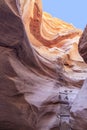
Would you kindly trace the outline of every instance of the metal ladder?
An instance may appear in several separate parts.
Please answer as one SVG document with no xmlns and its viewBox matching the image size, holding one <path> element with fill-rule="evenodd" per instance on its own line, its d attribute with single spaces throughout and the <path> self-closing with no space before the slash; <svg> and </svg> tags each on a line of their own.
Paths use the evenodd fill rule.
<svg viewBox="0 0 87 130">
<path fill-rule="evenodd" d="M 59 92 L 59 99 L 57 99 L 61 102 L 60 105 L 60 114 L 58 115 L 60 119 L 60 121 L 59 130 L 71 130 L 69 125 L 70 111 L 70 106 L 68 98 L 68 93 L 66 92 Z"/>
</svg>

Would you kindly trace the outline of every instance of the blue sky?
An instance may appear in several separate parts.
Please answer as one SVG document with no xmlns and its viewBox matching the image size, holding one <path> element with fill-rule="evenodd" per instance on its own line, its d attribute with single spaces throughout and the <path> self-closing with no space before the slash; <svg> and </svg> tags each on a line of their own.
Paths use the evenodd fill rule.
<svg viewBox="0 0 87 130">
<path fill-rule="evenodd" d="M 69 23 L 71 23 L 76 27 L 81 29 L 85 29 L 84 28 L 87 23 L 87 12 L 86 14 L 87 10 L 87 0 L 42 0 L 43 6 L 43 10 L 51 14 L 52 16 L 57 17 Z"/>
</svg>

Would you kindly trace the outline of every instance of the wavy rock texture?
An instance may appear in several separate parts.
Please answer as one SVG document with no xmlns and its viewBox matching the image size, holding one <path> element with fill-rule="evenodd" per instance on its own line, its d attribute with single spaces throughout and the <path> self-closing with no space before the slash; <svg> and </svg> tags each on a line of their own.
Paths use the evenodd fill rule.
<svg viewBox="0 0 87 130">
<path fill-rule="evenodd" d="M 0 118 L 0 129 L 10 130 L 58 130 L 60 126 L 60 119 L 57 117 L 60 113 L 60 104 L 63 104 L 59 98 L 60 92 L 64 93 L 66 90 L 68 93 L 68 97 L 71 104 L 72 104 L 84 81 L 87 76 L 87 66 L 80 55 L 78 51 L 78 45 L 79 39 L 82 33 L 82 31 L 74 27 L 74 26 L 56 18 L 52 18 L 52 16 L 46 13 L 43 13 L 42 8 L 42 4 L 40 0 L 0 0 L 0 116 L 3 118 Z"/>
<path fill-rule="evenodd" d="M 71 116 L 70 123 L 72 128 L 78 130 L 83 130 L 87 129 L 87 113 L 86 115 L 87 111 L 87 102 L 86 104 L 87 96 L 87 91 L 86 93 L 87 89 L 87 79 L 86 79 L 81 89 L 77 95 L 71 109 Z M 86 63 L 87 63 L 87 48 L 86 50 L 87 46 L 87 25 L 86 28 L 85 28 L 83 33 L 79 41 L 79 45 L 78 47 L 80 55 L 81 55 Z"/>
<path fill-rule="evenodd" d="M 52 61 L 57 62 L 58 60 L 56 59 L 61 59 L 62 57 L 62 62 L 64 65 L 63 67 L 66 72 L 68 73 L 70 79 L 75 78 L 74 80 L 76 80 L 85 79 L 86 75 L 87 74 L 83 72 L 83 67 L 85 70 L 87 65 L 83 62 L 83 60 L 79 54 L 78 49 L 78 45 L 79 39 L 82 33 L 82 31 L 78 29 L 77 29 L 72 25 L 65 22 L 59 19 L 55 18 L 54 18 L 50 15 L 46 13 L 42 12 L 42 7 L 41 2 L 40 0 L 38 1 L 28 1 L 23 4 L 23 2 L 21 8 L 22 12 L 22 16 L 25 27 L 28 37 L 36 50 L 44 57 Z M 82 71 L 82 75 L 80 75 L 79 71 Z M 75 74 L 75 71 L 78 71 L 78 73 L 76 72 Z M 28 5 L 29 2 L 29 7 Z"/>
</svg>

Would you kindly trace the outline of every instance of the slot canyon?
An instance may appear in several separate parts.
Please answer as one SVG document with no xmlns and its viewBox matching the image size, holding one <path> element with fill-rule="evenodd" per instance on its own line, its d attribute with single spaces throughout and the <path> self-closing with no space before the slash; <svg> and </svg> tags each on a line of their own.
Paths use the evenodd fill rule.
<svg viewBox="0 0 87 130">
<path fill-rule="evenodd" d="M 43 11 L 42 0 L 0 0 L 0 130 L 87 130 L 87 49 L 87 25 L 83 31 L 64 21 L 60 19 L 53 17 L 48 13 Z"/>
</svg>

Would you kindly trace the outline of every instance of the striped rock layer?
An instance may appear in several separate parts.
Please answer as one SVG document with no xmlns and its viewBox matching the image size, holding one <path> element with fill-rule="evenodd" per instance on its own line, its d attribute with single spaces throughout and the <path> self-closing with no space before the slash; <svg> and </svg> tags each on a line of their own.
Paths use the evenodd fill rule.
<svg viewBox="0 0 87 130">
<path fill-rule="evenodd" d="M 42 4 L 41 0 L 0 0 L 0 130 L 56 130 L 60 129 L 61 119 L 62 108 L 62 104 L 67 104 L 73 109 L 72 103 L 73 103 L 83 84 L 83 83 L 87 76 L 87 65 L 84 61 L 86 61 L 84 57 L 86 53 L 86 50 L 84 54 L 82 50 L 84 48 L 82 44 L 83 40 L 80 39 L 81 35 L 84 37 L 84 32 L 76 28 L 72 25 L 65 22 L 57 18 L 53 18 L 49 13 L 43 12 L 42 8 Z M 74 130 L 78 130 L 79 126 L 75 129 L 76 123 L 75 126 L 71 119 L 71 124 L 68 126 Z M 71 117 L 75 122 L 75 119 L 71 110 Z M 82 125 L 82 130 L 86 129 L 87 127 Z M 64 109 L 65 113 L 67 114 L 65 107 Z M 64 123 L 67 124 L 67 119 Z M 65 127 L 67 125 L 62 125 Z"/>
</svg>

